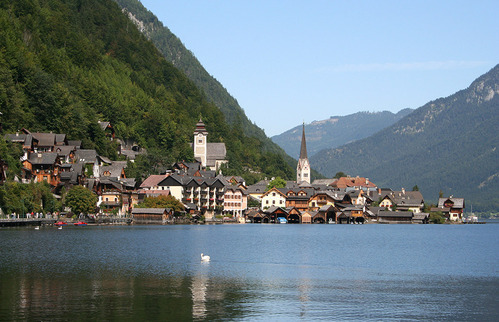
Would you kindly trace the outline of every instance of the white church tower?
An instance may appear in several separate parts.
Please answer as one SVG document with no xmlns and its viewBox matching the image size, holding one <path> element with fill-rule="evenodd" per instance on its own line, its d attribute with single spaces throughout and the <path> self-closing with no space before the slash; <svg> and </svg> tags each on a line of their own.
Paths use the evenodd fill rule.
<svg viewBox="0 0 499 322">
<path fill-rule="evenodd" d="M 207 137 L 208 133 L 201 118 L 197 124 L 196 123 L 196 128 L 193 134 L 194 134 L 193 151 L 194 149 L 194 158 L 200 161 L 203 167 L 206 167 L 207 161 Z"/>
<path fill-rule="evenodd" d="M 297 183 L 303 182 L 304 181 L 308 183 L 312 182 L 311 181 L 310 177 L 311 171 L 310 164 L 307 155 L 306 143 L 305 134 L 305 126 L 303 123 L 303 128 L 301 145 L 300 154 L 297 167 Z"/>
</svg>

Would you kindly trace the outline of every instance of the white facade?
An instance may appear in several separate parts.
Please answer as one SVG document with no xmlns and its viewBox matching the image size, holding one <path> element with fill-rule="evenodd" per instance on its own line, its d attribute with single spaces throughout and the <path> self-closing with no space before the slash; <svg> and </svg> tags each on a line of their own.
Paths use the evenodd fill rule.
<svg viewBox="0 0 499 322">
<path fill-rule="evenodd" d="M 200 160 L 201 163 L 203 167 L 206 167 L 207 155 L 207 136 L 201 132 L 194 135 L 194 158 Z"/>
<path fill-rule="evenodd" d="M 285 207 L 286 205 L 286 196 L 276 189 L 274 188 L 265 193 L 262 197 L 261 200 L 261 209 L 265 209 L 269 208 L 273 206 L 280 207 Z"/>
</svg>

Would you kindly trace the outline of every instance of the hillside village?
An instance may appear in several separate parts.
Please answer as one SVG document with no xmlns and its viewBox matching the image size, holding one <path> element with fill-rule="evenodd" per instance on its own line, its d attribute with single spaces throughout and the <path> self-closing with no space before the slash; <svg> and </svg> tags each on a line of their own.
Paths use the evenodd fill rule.
<svg viewBox="0 0 499 322">
<path fill-rule="evenodd" d="M 428 223 L 430 219 L 422 194 L 418 191 L 394 190 L 379 187 L 367 178 L 346 176 L 333 179 L 317 179 L 311 183 L 311 170 L 307 155 L 305 131 L 303 127 L 296 181 L 286 181 L 284 187 L 272 187 L 273 178 L 247 186 L 242 176 L 224 176 L 220 167 L 227 162 L 225 143 L 209 143 L 205 125 L 201 118 L 194 129 L 192 146 L 196 162 L 179 161 L 172 165 L 172 169 L 160 175 L 150 175 L 139 186 L 134 178 L 126 178 L 125 169 L 129 160 L 133 162 L 136 155 L 142 153 L 137 145 L 127 145 L 115 138 L 112 125 L 108 122 L 98 122 L 109 140 L 117 140 L 119 144 L 119 154 L 126 157 L 127 161 L 114 161 L 99 155 L 95 150 L 81 149 L 81 141 L 68 140 L 65 134 L 43 133 L 33 133 L 25 129 L 19 132 L 4 136 L 7 141 L 22 145 L 21 172 L 15 179 L 20 183 L 46 182 L 51 186 L 55 196 L 61 198 L 60 194 L 74 186 L 81 185 L 94 192 L 98 197 L 95 214 L 88 214 L 97 217 L 116 216 L 122 218 L 130 218 L 136 223 L 172 223 L 178 218 L 209 222 L 218 221 L 247 223 L 336 223 L 340 224 L 387 223 Z M 440 198 L 437 206 L 429 210 L 442 213 L 448 221 L 459 222 L 463 221 L 464 199 L 451 197 Z M 142 208 L 141 203 L 146 199 L 159 196 L 171 196 L 182 203 L 184 212 L 176 212 L 169 208 Z"/>
</svg>

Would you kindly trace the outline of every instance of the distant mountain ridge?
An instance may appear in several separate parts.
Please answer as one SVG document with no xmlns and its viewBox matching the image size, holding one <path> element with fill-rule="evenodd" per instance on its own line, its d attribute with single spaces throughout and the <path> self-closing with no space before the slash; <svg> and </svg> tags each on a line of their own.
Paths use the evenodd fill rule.
<svg viewBox="0 0 499 322">
<path fill-rule="evenodd" d="M 424 105 L 391 126 L 367 138 L 337 148 L 322 151 L 311 158 L 311 166 L 327 176 L 332 176 L 340 170 L 352 175 L 358 175 L 368 177 L 379 186 L 410 188 L 417 184 L 426 199 L 434 202 L 438 199 L 439 191 L 446 195 L 466 198 L 468 207 L 472 201 L 474 211 L 498 211 L 499 199 L 499 113 L 499 65 L 496 66 L 473 82 L 469 87 L 445 98 L 439 98 Z"/>
<path fill-rule="evenodd" d="M 307 141 L 308 156 L 312 156 L 321 150 L 333 148 L 367 137 L 393 124 L 412 112 L 412 109 L 403 109 L 397 113 L 393 113 L 388 111 L 376 112 L 359 112 L 344 116 L 333 116 L 326 120 L 316 121 L 305 125 L 305 129 Z M 270 138 L 287 152 L 291 157 L 297 157 L 299 153 L 302 125 L 300 125 L 280 134 Z"/>
</svg>

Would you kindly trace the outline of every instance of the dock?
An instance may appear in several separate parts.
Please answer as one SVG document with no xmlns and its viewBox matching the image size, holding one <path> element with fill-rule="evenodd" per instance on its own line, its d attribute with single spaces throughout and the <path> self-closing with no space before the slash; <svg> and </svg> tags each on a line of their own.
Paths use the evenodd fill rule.
<svg viewBox="0 0 499 322">
<path fill-rule="evenodd" d="M 0 227 L 7 227 L 28 226 L 54 225 L 53 224 L 57 221 L 56 219 L 38 218 L 15 218 L 13 219 L 0 219 Z"/>
</svg>

